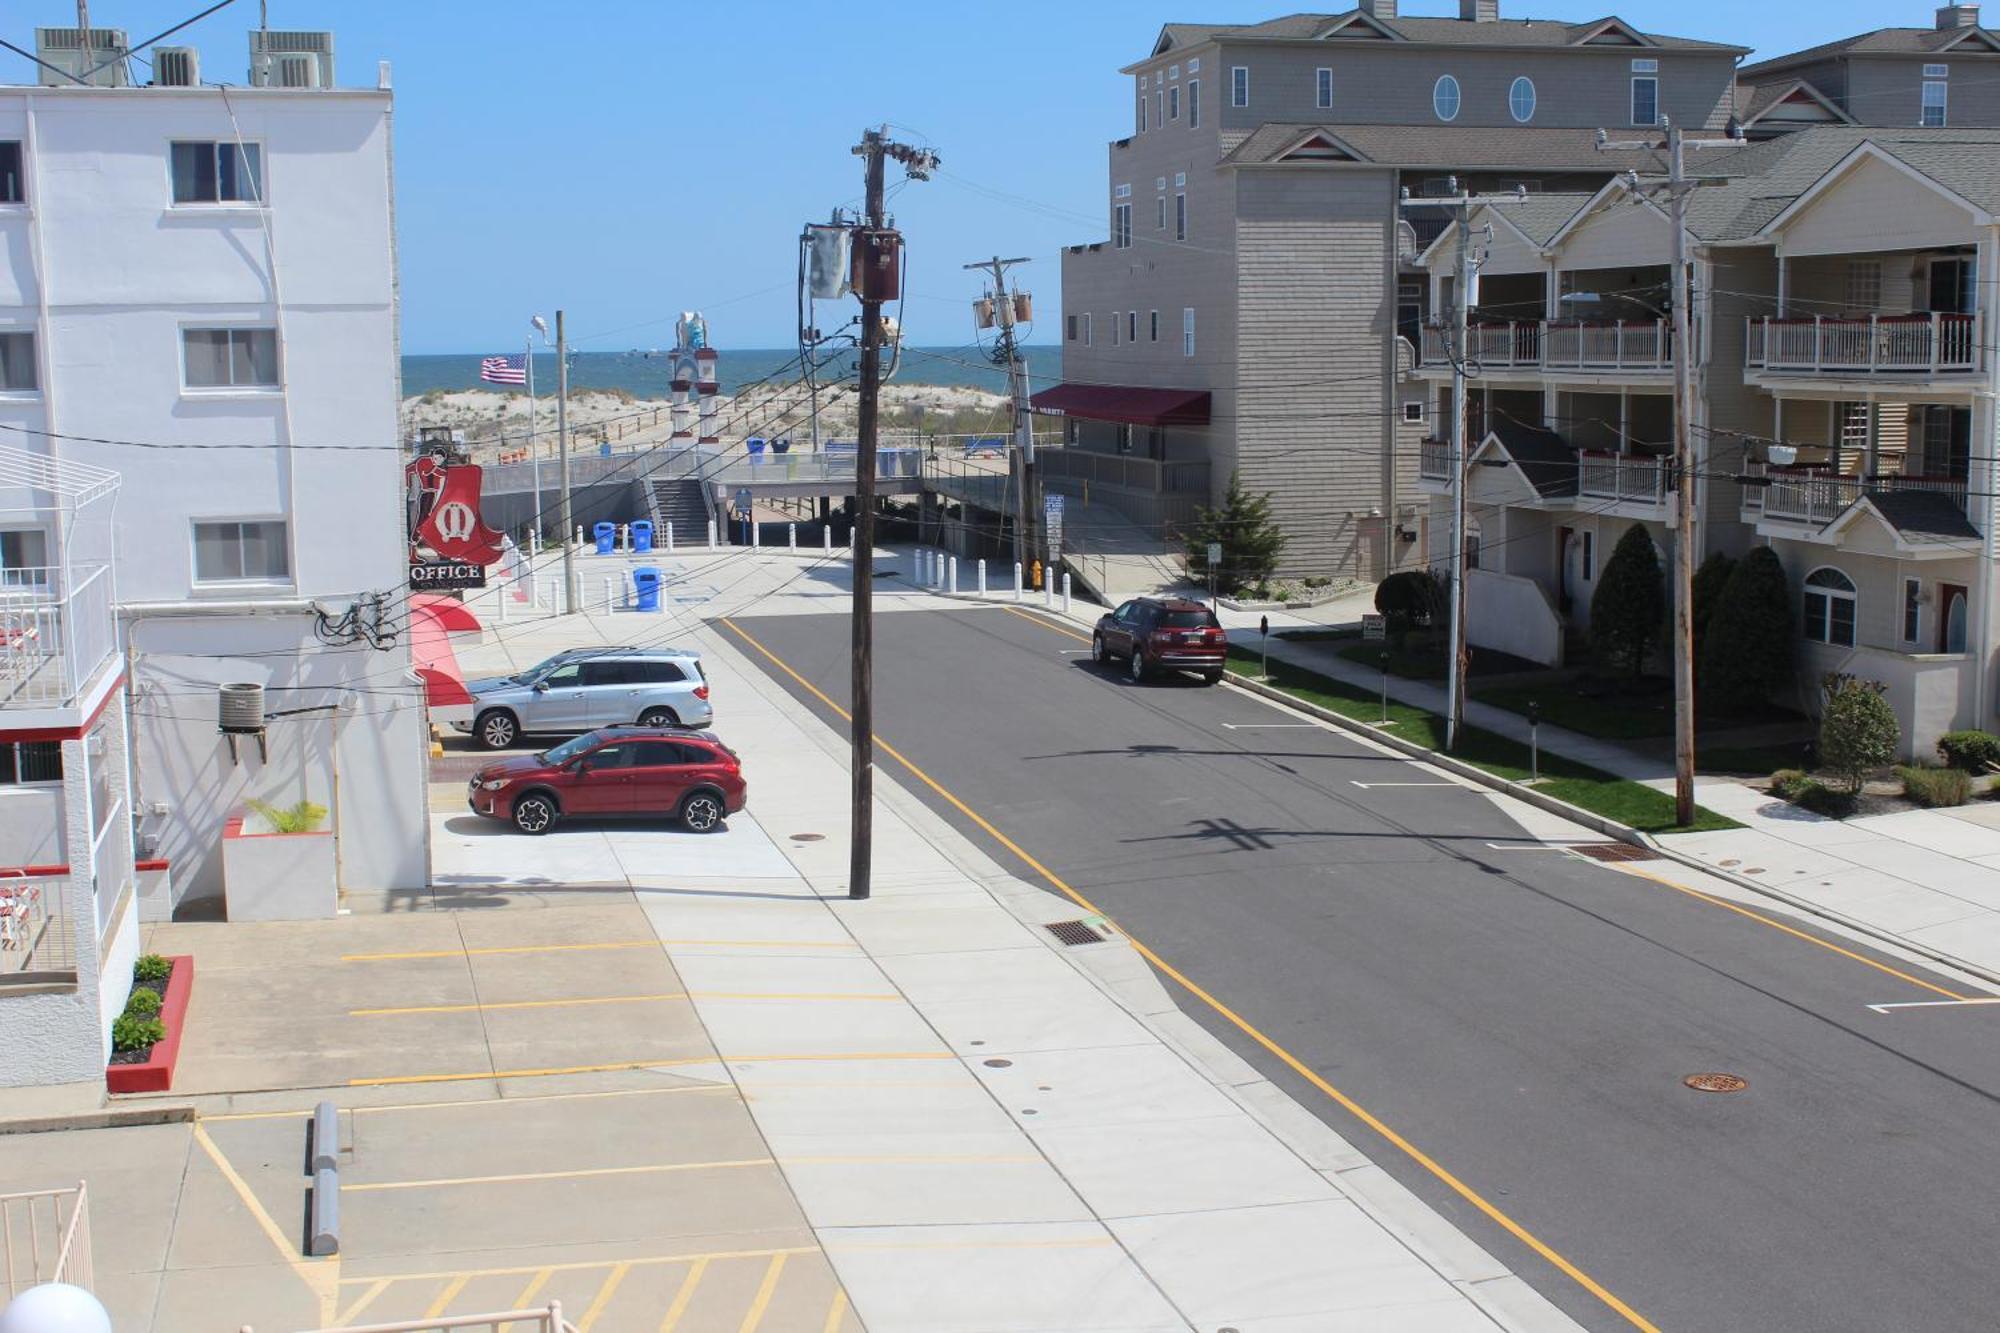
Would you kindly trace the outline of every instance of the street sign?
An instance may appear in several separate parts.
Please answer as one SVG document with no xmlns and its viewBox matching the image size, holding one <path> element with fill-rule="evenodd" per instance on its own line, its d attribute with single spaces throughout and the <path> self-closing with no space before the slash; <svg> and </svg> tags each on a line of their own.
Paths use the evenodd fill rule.
<svg viewBox="0 0 2000 1333">
<path fill-rule="evenodd" d="M 1217 542 L 1207 543 L 1207 564 L 1212 567 L 1217 566 L 1221 563 L 1223 556 L 1223 549 L 1221 543 Z"/>
<path fill-rule="evenodd" d="M 1364 613 L 1361 618 L 1363 641 L 1384 641 L 1386 637 L 1386 619 L 1384 615 L 1375 613 Z"/>
<path fill-rule="evenodd" d="M 737 489 L 734 499 L 735 507 L 740 513 L 748 514 L 753 506 L 753 493 L 748 487 Z"/>
<path fill-rule="evenodd" d="M 1052 492 L 1045 494 L 1044 501 L 1045 514 L 1054 517 L 1058 517 L 1063 513 L 1065 496 L 1061 493 Z"/>
</svg>

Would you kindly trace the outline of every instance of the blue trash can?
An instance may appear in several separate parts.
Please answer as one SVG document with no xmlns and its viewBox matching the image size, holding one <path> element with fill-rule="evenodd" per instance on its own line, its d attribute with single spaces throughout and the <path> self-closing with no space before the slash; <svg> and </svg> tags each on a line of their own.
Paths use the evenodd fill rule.
<svg viewBox="0 0 2000 1333">
<path fill-rule="evenodd" d="M 631 541 L 633 553 L 647 553 L 653 549 L 653 523 L 648 520 L 635 520 L 630 525 Z"/>
<path fill-rule="evenodd" d="M 643 566 L 634 569 L 633 576 L 636 598 L 635 604 L 638 611 L 658 611 L 660 607 L 661 572 L 657 567 Z"/>
<path fill-rule="evenodd" d="M 751 436 L 746 439 L 746 446 L 748 453 L 754 457 L 763 455 L 766 447 L 766 441 L 763 437 Z"/>
<path fill-rule="evenodd" d="M 610 522 L 600 522 L 595 524 L 593 529 L 596 552 L 601 555 L 613 554 L 616 541 L 617 525 Z"/>
</svg>

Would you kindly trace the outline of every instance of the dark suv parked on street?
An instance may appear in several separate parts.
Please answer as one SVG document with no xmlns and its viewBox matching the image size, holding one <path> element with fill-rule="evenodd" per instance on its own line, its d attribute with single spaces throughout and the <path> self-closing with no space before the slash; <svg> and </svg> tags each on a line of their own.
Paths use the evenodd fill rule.
<svg viewBox="0 0 2000 1333">
<path fill-rule="evenodd" d="M 1092 636 L 1092 659 L 1102 666 L 1117 658 L 1126 659 L 1132 681 L 1143 681 L 1154 670 L 1181 670 L 1198 672 L 1207 684 L 1218 683 L 1224 675 L 1228 644 L 1226 634 L 1211 611 L 1201 603 L 1179 598 L 1143 597 L 1123 603 L 1098 621 Z"/>
<path fill-rule="evenodd" d="M 521 832 L 540 836 L 565 817 L 647 816 L 672 815 L 693 832 L 709 832 L 744 806 L 748 791 L 738 756 L 712 732 L 672 727 L 621 725 L 588 732 L 542 753 L 504 759 L 479 770 L 471 779 L 467 800 L 476 815 L 510 822 Z"/>
</svg>

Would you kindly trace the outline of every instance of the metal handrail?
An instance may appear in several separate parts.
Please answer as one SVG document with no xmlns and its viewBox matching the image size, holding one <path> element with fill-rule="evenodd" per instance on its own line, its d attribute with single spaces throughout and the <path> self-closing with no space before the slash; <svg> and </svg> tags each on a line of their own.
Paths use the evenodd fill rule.
<svg viewBox="0 0 2000 1333">
<path fill-rule="evenodd" d="M 560 1302 L 552 1300 L 546 1307 L 490 1313 L 452 1316 L 436 1316 L 401 1322 L 341 1326 L 340 1333 L 430 1333 L 434 1330 L 484 1328 L 496 1333 L 515 1325 L 525 1325 L 536 1333 L 577 1333 L 576 1328 L 563 1317 Z M 241 1325 L 241 1333 L 255 1333 L 251 1325 Z M 333 1333 L 333 1330 L 321 1330 L 317 1333 Z"/>
<path fill-rule="evenodd" d="M 0 1306 L 26 1288 L 51 1282 L 62 1282 L 89 1290 L 94 1280 L 86 1182 L 79 1181 L 74 1188 L 0 1194 Z M 17 1265 L 25 1257 L 25 1269 Z"/>
</svg>

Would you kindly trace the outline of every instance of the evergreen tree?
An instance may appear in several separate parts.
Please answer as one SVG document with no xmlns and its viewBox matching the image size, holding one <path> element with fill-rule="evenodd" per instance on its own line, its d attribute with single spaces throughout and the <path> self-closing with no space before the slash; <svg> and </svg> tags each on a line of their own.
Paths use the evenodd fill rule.
<svg viewBox="0 0 2000 1333">
<path fill-rule="evenodd" d="M 1634 524 L 1622 535 L 1605 565 L 1592 599 L 1589 638 L 1593 653 L 1607 670 L 1623 669 L 1635 677 L 1642 674 L 1648 655 L 1662 634 L 1666 611 L 1664 580 L 1655 546 L 1642 525 Z"/>
<path fill-rule="evenodd" d="M 1707 628 L 1736 563 L 1728 555 L 1718 551 L 1712 553 L 1695 572 L 1692 581 L 1692 628 L 1695 662 L 1700 666 Z"/>
<path fill-rule="evenodd" d="M 1769 547 L 1756 547 L 1735 563 L 1702 632 L 1697 678 L 1701 711 L 1745 712 L 1762 706 L 1790 681 L 1792 673 L 1795 618 L 1786 575 L 1777 556 Z"/>
<path fill-rule="evenodd" d="M 1884 695 L 1885 687 L 1880 683 L 1843 674 L 1829 674 L 1823 684 L 1823 707 L 1818 746 L 1821 763 L 1845 781 L 1850 792 L 1859 792 L 1869 773 L 1894 761 L 1901 741 L 1900 725 Z"/>
<path fill-rule="evenodd" d="M 1223 556 L 1216 571 L 1215 586 L 1221 591 L 1230 594 L 1266 583 L 1274 572 L 1287 539 L 1271 513 L 1271 493 L 1253 496 L 1242 488 L 1239 475 L 1233 473 L 1221 509 L 1201 508 L 1187 538 L 1186 563 L 1190 576 L 1205 582 L 1209 579 L 1207 549 L 1210 543 L 1220 543 Z"/>
</svg>

